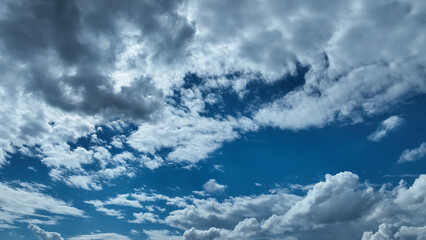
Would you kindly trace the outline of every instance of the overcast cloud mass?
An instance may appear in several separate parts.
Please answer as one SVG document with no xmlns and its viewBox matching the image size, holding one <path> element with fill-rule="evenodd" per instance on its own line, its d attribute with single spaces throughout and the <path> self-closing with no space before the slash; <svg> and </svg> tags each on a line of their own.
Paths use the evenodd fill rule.
<svg viewBox="0 0 426 240">
<path fill-rule="evenodd" d="M 305 1 L 287 0 L 212 1 L 202 0 L 57 1 L 51 0 L 5 0 L 0 3 L 0 206 L 0 239 L 76 240 L 195 239 L 328 239 L 391 240 L 426 239 L 426 70 L 426 2 L 422 0 L 309 0 Z"/>
</svg>

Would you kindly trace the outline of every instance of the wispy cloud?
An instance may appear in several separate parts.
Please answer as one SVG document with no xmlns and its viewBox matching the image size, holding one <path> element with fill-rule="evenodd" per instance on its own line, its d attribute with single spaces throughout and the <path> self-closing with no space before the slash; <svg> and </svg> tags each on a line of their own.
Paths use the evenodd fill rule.
<svg viewBox="0 0 426 240">
<path fill-rule="evenodd" d="M 404 121 L 401 117 L 397 116 L 392 116 L 381 122 L 379 126 L 375 132 L 368 136 L 368 139 L 372 141 L 379 141 L 384 137 L 391 131 L 402 125 L 403 121 Z"/>
</svg>

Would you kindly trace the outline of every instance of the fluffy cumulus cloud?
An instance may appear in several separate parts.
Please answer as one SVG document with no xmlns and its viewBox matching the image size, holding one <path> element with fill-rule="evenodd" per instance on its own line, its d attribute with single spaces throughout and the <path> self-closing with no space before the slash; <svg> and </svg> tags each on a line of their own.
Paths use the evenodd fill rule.
<svg viewBox="0 0 426 240">
<path fill-rule="evenodd" d="M 421 0 L 310 0 L 306 1 L 288 0 L 210 1 L 206 0 L 150 1 L 146 0 L 112 1 L 107 5 L 94 0 L 59 1 L 49 0 L 7 0 L 0 3 L 0 69 L 2 73 L 0 87 L 0 167 L 6 167 L 16 154 L 38 159 L 54 181 L 61 181 L 70 187 L 92 190 L 101 190 L 119 176 L 134 177 L 142 167 L 154 171 L 161 167 L 191 167 L 208 158 L 224 144 L 239 138 L 245 133 L 271 127 L 294 130 L 325 126 L 334 123 L 360 123 L 371 116 L 385 113 L 400 102 L 426 93 L 426 30 L 426 3 Z M 224 191 L 226 187 L 212 179 L 204 184 L 204 191 L 193 191 L 202 198 L 191 195 L 171 197 L 154 192 L 139 191 L 101 200 L 85 200 L 98 211 L 132 223 L 146 222 L 163 224 L 179 229 L 185 239 L 264 239 L 271 238 L 304 239 L 390 239 L 424 238 L 424 230 L 426 175 L 420 175 L 410 187 L 404 182 L 391 189 L 387 186 L 378 189 L 359 181 L 358 175 L 343 171 L 307 188 L 304 196 L 292 194 L 288 189 L 276 189 L 267 194 L 230 197 L 220 201 L 205 194 Z M 43 192 L 43 187 L 32 184 L 2 182 L 0 186 L 0 227 L 13 228 L 16 222 L 35 224 L 54 224 L 64 216 L 85 217 L 83 211 Z M 382 122 L 367 139 L 377 142 L 402 124 L 402 117 L 392 116 Z M 404 150 L 398 162 L 416 161 L 426 155 L 426 142 L 416 148 Z M 273 94 L 257 92 L 257 86 L 268 88 L 281 81 L 292 86 L 295 77 L 302 80 L 289 90 Z M 130 239 L 126 236 L 111 233 L 99 233 L 74 237 L 69 239 Z M 178 233 L 167 230 L 143 230 L 150 239 L 175 238 Z M 30 229 L 40 238 L 62 238 L 59 234 L 45 231 L 31 224 Z M 145 206 L 144 202 L 160 202 L 174 209 L 166 215 L 157 208 Z M 127 207 L 135 212 L 122 211 L 116 207 Z M 217 164 L 215 175 L 224 171 Z"/>
<path fill-rule="evenodd" d="M 239 205 L 244 201 L 237 201 L 233 204 L 229 201 L 222 204 L 210 204 L 202 208 L 200 203 L 172 213 L 168 220 L 173 225 L 185 230 L 184 239 L 270 239 L 288 237 L 284 239 L 377 239 L 411 239 L 415 237 L 422 240 L 425 222 L 423 217 L 426 200 L 426 192 L 422 189 L 425 185 L 426 175 L 421 175 L 409 188 L 403 183 L 392 189 L 388 189 L 384 186 L 377 191 L 365 183 L 359 183 L 357 175 L 349 172 L 344 172 L 334 175 L 327 175 L 325 181 L 317 183 L 305 196 L 299 197 L 289 194 L 274 194 L 269 197 L 275 201 L 257 201 L 251 200 L 253 204 Z M 260 208 L 268 209 L 262 212 Z M 382 234 L 386 237 L 379 238 Z M 391 230 L 385 230 L 391 226 Z M 253 208 L 257 210 L 252 213 Z"/>
<path fill-rule="evenodd" d="M 141 191 L 131 194 L 116 196 L 123 200 L 121 206 L 130 206 L 126 200 L 136 201 L 143 203 L 152 202 L 157 205 L 167 204 L 167 211 L 153 208 L 148 212 L 141 212 L 137 206 L 133 206 L 133 216 L 127 215 L 120 215 L 122 219 L 134 223 L 150 222 L 165 225 L 183 231 L 183 239 L 314 239 L 408 239 L 424 237 L 426 223 L 424 218 L 426 206 L 426 175 L 420 175 L 410 185 L 401 180 L 398 185 L 392 187 L 387 184 L 372 187 L 368 182 L 361 182 L 356 174 L 349 172 L 342 172 L 334 175 L 327 174 L 324 180 L 303 188 L 304 195 L 291 193 L 291 189 L 283 188 L 272 189 L 266 194 L 232 197 L 226 198 L 222 201 L 209 197 L 198 198 L 192 195 L 172 197 L 154 192 L 149 193 Z M 178 239 L 179 232 L 171 232 L 167 230 L 143 230 L 150 239 L 160 239 L 168 236 Z M 96 199 L 97 205 L 103 206 L 112 200 L 102 201 Z"/>
<path fill-rule="evenodd" d="M 416 148 L 412 149 L 408 149 L 404 150 L 399 159 L 398 162 L 399 163 L 407 162 L 416 161 L 422 158 L 426 155 L 426 143 L 422 143 L 421 145 Z"/>
<path fill-rule="evenodd" d="M 393 130 L 399 126 L 403 123 L 403 119 L 400 117 L 396 116 L 392 116 L 381 122 L 379 126 L 375 132 L 368 136 L 368 139 L 372 141 L 379 141 L 389 133 L 389 132 Z"/>
<path fill-rule="evenodd" d="M 310 1 L 302 3 L 284 4 L 290 12 L 282 15 L 295 17 L 288 21 L 296 24 L 283 24 L 290 32 L 280 32 L 284 36 L 291 36 L 290 41 L 283 41 L 284 46 L 300 43 L 306 45 L 299 48 L 295 47 L 294 56 L 302 63 L 312 67 L 305 77 L 307 81 L 303 87 L 264 107 L 256 113 L 255 118 L 263 124 L 277 126 L 282 128 L 299 129 L 313 126 L 320 127 L 336 120 L 348 119 L 352 121 L 360 121 L 364 116 L 382 112 L 406 97 L 414 94 L 425 93 L 425 84 L 423 80 L 424 70 L 424 48 L 419 44 L 425 39 L 426 35 L 416 30 L 425 23 L 421 20 L 425 7 L 420 1 L 354 1 L 323 4 L 317 1 Z M 322 27 L 308 29 L 315 26 L 313 20 Z M 304 20 L 293 21 L 302 15 Z M 306 37 L 306 32 L 310 32 L 310 37 Z M 305 14 L 300 14 L 302 10 Z"/>
<path fill-rule="evenodd" d="M 287 129 L 301 129 L 324 126 L 336 121 L 361 122 L 365 117 L 384 112 L 399 101 L 425 92 L 425 33 L 417 30 L 425 28 L 424 13 L 426 7 L 423 1 L 352 0 L 344 1 L 221 1 L 166 1 L 129 1 L 104 5 L 94 1 L 59 2 L 55 1 L 3 1 L 0 16 L 0 48 L 2 52 L 0 63 L 3 75 L 0 85 L 1 118 L 0 165 L 5 165 L 12 154 L 17 152 L 39 157 L 45 165 L 52 169 L 51 178 L 65 182 L 70 186 L 93 190 L 102 190 L 102 183 L 123 175 L 131 176 L 135 173 L 124 163 L 114 164 L 113 168 L 104 168 L 113 156 L 99 146 L 89 149 L 82 147 L 74 148 L 69 145 L 82 137 L 93 136 L 96 126 L 109 124 L 118 119 L 137 125 L 137 131 L 125 134 L 125 127 L 116 132 L 109 147 L 122 148 L 131 147 L 139 152 L 140 166 L 152 169 L 175 163 L 183 163 L 191 166 L 208 157 L 224 143 L 234 140 L 247 131 L 257 131 L 260 126 L 272 126 Z M 303 73 L 304 80 L 299 87 L 279 96 L 266 96 L 254 103 L 244 103 L 247 107 L 232 114 L 219 110 L 228 109 L 222 95 L 235 94 L 241 99 L 253 93 L 248 87 L 252 81 L 267 85 L 289 76 Z M 379 140 L 400 123 L 396 116 L 384 121 L 369 139 Z M 97 171 L 87 172 L 82 166 L 99 163 L 102 167 Z M 192 73 L 202 80 L 185 79 Z M 92 139 L 102 144 L 102 139 Z"/>
<path fill-rule="evenodd" d="M 362 240 L 379 240 L 383 239 L 392 240 L 403 240 L 414 239 L 419 240 L 426 239 L 426 226 L 420 227 L 409 227 L 405 226 L 399 227 L 398 225 L 390 224 L 381 224 L 378 229 L 374 234 L 372 231 L 366 232 L 362 235 Z"/>
</svg>

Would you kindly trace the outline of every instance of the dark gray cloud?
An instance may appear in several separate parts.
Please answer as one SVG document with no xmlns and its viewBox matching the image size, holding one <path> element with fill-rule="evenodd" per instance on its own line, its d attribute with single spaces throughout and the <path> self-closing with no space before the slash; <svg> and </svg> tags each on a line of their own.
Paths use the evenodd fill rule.
<svg viewBox="0 0 426 240">
<path fill-rule="evenodd" d="M 7 61 L 21 64 L 25 77 L 18 79 L 27 92 L 34 93 L 51 105 L 65 110 L 89 114 L 102 114 L 111 117 L 117 116 L 135 118 L 146 118 L 161 106 L 162 92 L 155 87 L 149 77 L 141 77 L 134 80 L 126 87 L 116 87 L 114 80 L 109 76 L 115 67 L 118 55 L 125 49 L 125 39 L 122 35 L 123 29 L 130 28 L 139 33 L 135 40 L 139 42 L 146 42 L 147 53 L 153 61 L 169 64 L 173 64 L 176 59 L 185 54 L 186 44 L 195 34 L 194 25 L 177 13 L 182 1 L 130 1 L 122 2 L 114 1 L 107 4 L 94 1 L 9 1 L 0 22 L 1 47 Z M 17 84 L 16 80 L 8 84 Z"/>
</svg>

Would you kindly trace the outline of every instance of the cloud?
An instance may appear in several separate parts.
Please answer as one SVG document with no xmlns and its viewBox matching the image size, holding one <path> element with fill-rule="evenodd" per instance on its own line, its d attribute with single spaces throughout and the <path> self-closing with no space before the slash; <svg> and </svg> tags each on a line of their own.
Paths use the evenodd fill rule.
<svg viewBox="0 0 426 240">
<path fill-rule="evenodd" d="M 212 193 L 217 192 L 223 192 L 226 188 L 227 187 L 226 185 L 222 185 L 218 183 L 217 183 L 215 179 L 211 179 L 207 181 L 203 186 L 204 191 Z"/>
<path fill-rule="evenodd" d="M 273 23 L 263 28 L 256 25 L 245 24 L 247 20 L 236 14 L 234 27 L 242 25 L 239 31 L 252 34 L 268 34 L 274 38 L 247 38 L 237 44 L 243 44 L 255 39 L 260 41 L 280 43 L 283 49 L 275 50 L 281 56 L 298 60 L 278 61 L 271 66 L 299 61 L 302 65 L 310 66 L 310 70 L 305 76 L 306 84 L 271 103 L 266 103 L 262 108 L 255 112 L 254 117 L 261 125 L 273 126 L 285 129 L 305 129 L 311 127 L 322 127 L 336 121 L 346 121 L 359 122 L 366 116 L 382 113 L 407 97 L 425 93 L 426 85 L 421 79 L 425 71 L 414 66 L 424 66 L 424 57 L 420 53 L 426 50 L 418 44 L 426 37 L 424 33 L 418 33 L 417 28 L 424 25 L 417 20 L 426 7 L 420 2 L 384 1 L 369 2 L 360 0 L 342 3 L 330 2 L 319 7 L 315 2 L 296 3 L 289 1 L 281 5 L 271 3 L 264 6 L 268 8 L 275 7 L 275 12 L 270 10 L 273 14 L 264 21 Z M 263 43 L 251 45 L 253 59 L 261 59 L 263 53 L 272 60 L 274 55 L 267 52 L 276 45 Z M 250 12 L 255 11 L 262 12 L 262 10 L 251 10 L 250 6 L 238 3 L 238 8 Z M 291 72 L 291 67 L 281 67 Z M 396 46 L 404 46 L 395 51 Z M 259 25 L 266 24 L 261 20 Z M 267 62 L 259 60 L 259 64 Z M 402 38 L 400 32 L 405 32 Z M 318 23 L 322 27 L 315 27 Z M 232 11 L 239 12 L 231 7 Z"/>
<path fill-rule="evenodd" d="M 136 219 L 134 220 L 128 221 L 131 223 L 143 223 L 147 221 L 154 223 L 158 222 L 158 216 L 149 212 L 148 213 L 144 213 L 140 212 L 141 213 L 133 213 L 133 214 Z"/>
<path fill-rule="evenodd" d="M 392 237 L 400 228 L 406 232 L 398 234 L 402 240 L 409 236 L 421 236 L 425 222 L 423 217 L 426 201 L 424 188 L 426 183 L 426 175 L 420 175 L 409 188 L 404 182 L 391 189 L 386 189 L 386 185 L 376 190 L 367 183 L 360 183 L 357 175 L 349 172 L 343 172 L 335 175 L 326 175 L 326 179 L 313 185 L 305 196 L 299 196 L 287 193 L 283 190 L 271 194 L 248 197 L 242 197 L 226 199 L 221 203 L 214 199 L 197 200 L 183 209 L 172 211 L 165 221 L 171 226 L 185 230 L 184 239 L 268 239 L 281 238 L 285 235 L 289 239 L 328 239 L 332 238 L 347 239 L 359 239 L 374 236 L 373 232 L 369 232 L 372 227 L 382 224 L 393 227 Z"/>
<path fill-rule="evenodd" d="M 34 233 L 37 237 L 40 240 L 63 240 L 63 237 L 62 239 L 61 234 L 54 232 L 49 232 L 45 231 L 39 227 L 31 224 L 31 225 L 28 226 L 28 230 L 29 229 L 34 232 Z"/>
<path fill-rule="evenodd" d="M 399 184 L 393 187 L 389 184 L 373 187 L 367 182 L 361 182 L 356 174 L 349 172 L 342 172 L 334 175 L 327 174 L 324 180 L 304 187 L 306 194 L 298 195 L 291 193 L 291 188 L 281 188 L 273 189 L 267 194 L 231 197 L 220 200 L 212 198 L 197 198 L 192 195 L 171 197 L 153 192 L 148 193 L 141 191 L 136 193 L 118 195 L 125 196 L 129 200 L 135 199 L 140 202 L 153 202 L 157 205 L 164 203 L 168 206 L 166 211 L 160 214 L 137 212 L 133 213 L 134 219 L 125 219 L 130 222 L 142 223 L 147 221 L 164 224 L 184 231 L 183 239 L 269 239 L 282 238 L 290 240 L 299 239 L 356 239 L 378 237 L 381 233 L 373 232 L 386 227 L 396 239 L 424 234 L 423 227 L 426 223 L 423 217 L 426 207 L 426 175 L 419 175 L 410 186 L 401 180 Z M 174 236 L 178 234 L 172 233 L 155 232 L 152 236 Z M 99 206 L 104 206 L 103 202 L 96 200 Z"/>
<path fill-rule="evenodd" d="M 222 143 L 236 139 L 239 135 L 239 131 L 247 131 L 250 129 L 256 129 L 256 125 L 250 120 L 244 117 L 237 119 L 232 117 L 228 117 L 224 119 L 218 119 L 200 116 L 199 109 L 191 107 L 188 112 L 180 109 L 172 108 L 168 108 L 163 119 L 154 123 L 146 123 L 139 126 L 138 130 L 131 134 L 127 140 L 129 145 L 140 152 L 144 153 L 155 154 L 165 149 L 170 149 L 165 160 L 181 163 L 194 164 L 201 160 L 205 159 L 214 151 L 221 147 Z M 191 104 L 197 101 L 197 99 L 190 102 Z"/>
<path fill-rule="evenodd" d="M 127 236 L 122 235 L 115 233 L 95 233 L 97 234 L 92 233 L 94 234 L 84 235 L 75 236 L 67 239 L 70 240 L 129 240 L 131 239 Z"/>
<path fill-rule="evenodd" d="M 363 235 L 361 240 L 378 240 L 385 239 L 392 240 L 397 239 L 399 240 L 418 239 L 420 240 L 426 237 L 426 226 L 420 227 L 412 227 L 402 226 L 400 227 L 396 225 L 390 224 L 381 224 L 378 229 L 374 234 L 372 231 L 366 232 Z"/>
<path fill-rule="evenodd" d="M 255 196 L 250 196 L 232 197 L 220 202 L 214 198 L 202 199 L 192 199 L 192 202 L 182 209 L 175 210 L 169 213 L 165 220 L 169 225 L 183 229 L 188 229 L 192 227 L 203 229 L 207 229 L 211 227 L 224 228 L 228 229 L 231 228 L 246 218 L 264 219 L 274 214 L 274 213 L 281 214 L 285 213 L 294 203 L 300 199 L 299 196 L 287 194 L 286 191 L 281 190 L 272 194 L 263 194 Z"/>
<path fill-rule="evenodd" d="M 392 116 L 381 122 L 379 126 L 375 132 L 368 136 L 368 139 L 372 141 L 379 141 L 384 137 L 391 131 L 395 129 L 400 126 L 403 122 L 403 119 L 400 117 L 396 116 Z"/>
<path fill-rule="evenodd" d="M 420 159 L 426 155 L 426 143 L 422 143 L 421 145 L 416 148 L 412 149 L 408 149 L 404 150 L 399 159 L 398 162 L 399 163 L 407 162 L 416 161 Z"/>
<path fill-rule="evenodd" d="M 54 216 L 58 216 L 85 217 L 84 212 L 59 199 L 56 199 L 46 194 L 42 193 L 40 188 L 31 184 L 26 183 L 20 184 L 22 187 L 15 186 L 11 183 L 0 183 L 0 223 L 5 223 L 12 224 L 17 221 L 24 222 L 35 222 L 37 221 L 41 224 L 56 224 L 57 219 L 48 217 L 40 214 L 46 212 Z"/>
<path fill-rule="evenodd" d="M 66 3 L 37 1 L 24 1 L 20 2 L 7 2 L 5 13 L 0 22 L 1 41 L 5 59 L 17 61 L 23 66 L 22 72 L 28 73 L 26 77 L 21 77 L 19 81 L 26 91 L 33 93 L 50 105 L 64 110 L 88 114 L 102 114 L 107 117 L 116 116 L 131 118 L 147 118 L 157 109 L 161 107 L 162 92 L 154 86 L 149 78 L 145 78 L 139 74 L 127 80 L 128 86 L 116 82 L 111 76 L 119 75 L 117 71 L 121 72 L 140 67 L 147 69 L 151 64 L 160 63 L 171 65 L 178 56 L 185 55 L 186 44 L 192 38 L 195 31 L 194 26 L 176 12 L 182 2 L 163 2 L 154 4 L 147 1 L 133 1 L 105 6 L 92 1 Z M 143 52 L 135 53 L 136 60 L 128 53 L 132 41 L 137 42 L 145 48 Z M 133 9 L 144 9 L 143 14 Z M 140 64 L 145 66 L 134 66 Z"/>
<path fill-rule="evenodd" d="M 314 1 L 300 2 L 290 0 L 282 2 L 253 0 L 249 1 L 163 1 L 156 3 L 148 1 L 130 1 L 105 5 L 92 1 L 61 2 L 24 0 L 19 2 L 10 1 L 3 3 L 0 21 L 1 48 L 0 67 L 4 76 L 0 86 L 0 131 L 4 137 L 0 140 L 0 165 L 6 165 L 11 154 L 18 151 L 30 155 L 36 151 L 41 154 L 43 163 L 51 169 L 51 177 L 72 186 L 89 190 L 100 190 L 104 182 L 123 175 L 132 176 L 135 171 L 125 161 L 106 169 L 108 159 L 115 156 L 100 148 L 71 148 L 69 143 L 75 143 L 80 137 L 94 136 L 96 126 L 120 121 L 135 125 L 138 129 L 128 134 L 120 127 L 109 142 L 124 151 L 127 146 L 133 148 L 142 162 L 139 166 L 154 170 L 162 166 L 177 163 L 190 167 L 209 157 L 226 142 L 233 141 L 246 132 L 269 126 L 295 130 L 323 126 L 337 122 L 361 122 L 365 117 L 384 113 L 403 99 L 426 93 L 426 85 L 423 80 L 426 48 L 421 44 L 426 37 L 422 20 L 425 4 L 420 1 L 377 1 L 355 0 L 320 3 Z M 224 95 L 231 93 L 242 99 L 249 94 L 258 94 L 247 86 L 253 81 L 261 85 L 286 80 L 289 75 L 304 74 L 302 84 L 287 93 L 277 96 L 267 96 L 256 104 L 241 102 L 246 110 L 208 112 L 212 105 L 225 109 Z M 378 139 L 393 127 L 387 119 L 369 139 Z M 96 164 L 98 160 L 102 167 L 96 171 L 83 171 L 85 166 Z M 199 82 L 188 84 L 186 77 L 192 74 L 201 78 Z M 98 145 L 106 145 L 96 137 Z"/>
<path fill-rule="evenodd" d="M 145 234 L 148 236 L 148 240 L 161 240 L 165 239 L 176 240 L 181 240 L 182 238 L 183 237 L 166 230 L 143 230 L 144 234 Z"/>
</svg>

